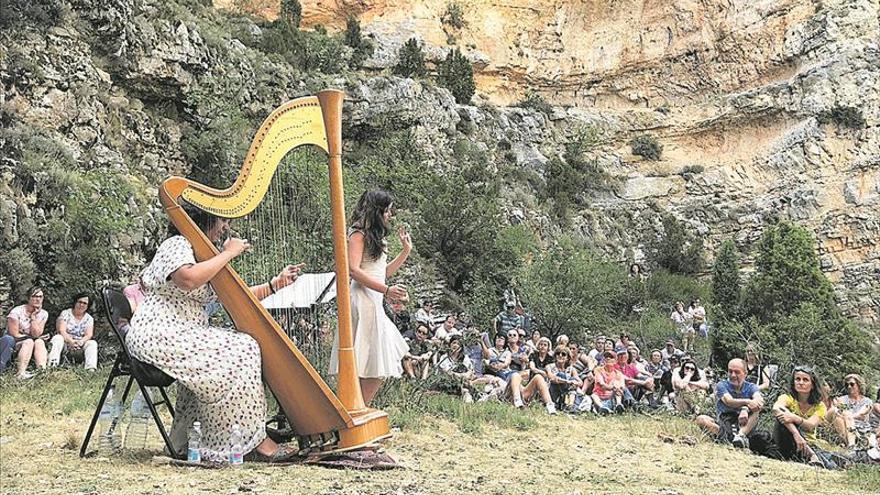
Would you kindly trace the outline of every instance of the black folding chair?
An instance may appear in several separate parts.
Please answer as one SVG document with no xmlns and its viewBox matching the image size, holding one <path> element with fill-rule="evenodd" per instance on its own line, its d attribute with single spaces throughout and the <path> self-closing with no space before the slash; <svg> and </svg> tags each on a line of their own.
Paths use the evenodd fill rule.
<svg viewBox="0 0 880 495">
<path fill-rule="evenodd" d="M 173 419 L 174 411 L 164 388 L 174 383 L 175 379 L 151 365 L 140 361 L 132 357 L 125 343 L 125 336 L 120 328 L 120 318 L 130 322 L 132 315 L 131 307 L 127 299 L 121 291 L 107 286 L 102 289 L 102 297 L 110 325 L 119 341 L 121 349 L 112 368 L 82 445 L 80 452 L 81 457 L 86 455 L 87 448 L 102 409 L 115 380 L 118 376 L 129 376 L 120 404 L 124 407 L 133 382 L 136 382 L 158 428 L 170 455 L 176 458 L 183 458 L 180 454 L 174 451 L 170 438 L 158 413 L 156 406 L 165 404 Z M 159 401 L 154 403 L 146 387 L 156 387 L 163 398 Z M 117 424 L 110 427 L 115 428 Z"/>
</svg>

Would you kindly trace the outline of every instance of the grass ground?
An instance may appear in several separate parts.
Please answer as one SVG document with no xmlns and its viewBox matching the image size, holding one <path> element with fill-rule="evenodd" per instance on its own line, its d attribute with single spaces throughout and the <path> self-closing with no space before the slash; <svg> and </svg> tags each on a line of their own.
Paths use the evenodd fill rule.
<svg viewBox="0 0 880 495">
<path fill-rule="evenodd" d="M 399 430 L 387 446 L 387 451 L 398 459 L 405 469 L 382 472 L 341 471 L 302 466 L 272 467 L 251 464 L 239 469 L 209 470 L 153 465 L 147 452 L 125 452 L 118 457 L 80 459 L 77 452 L 106 375 L 106 368 L 94 375 L 75 370 L 52 371 L 22 384 L 5 375 L 0 380 L 0 494 L 188 494 L 192 493 L 412 494 L 478 493 L 511 495 L 517 493 L 567 494 L 761 494 L 816 493 L 817 486 L 837 495 L 880 493 L 880 468 L 863 468 L 841 472 L 826 472 L 805 465 L 768 460 L 712 443 L 685 419 L 666 416 L 633 415 L 609 418 L 545 416 L 541 407 L 521 413 L 501 404 L 463 404 L 447 396 L 429 396 L 388 408 Z"/>
</svg>

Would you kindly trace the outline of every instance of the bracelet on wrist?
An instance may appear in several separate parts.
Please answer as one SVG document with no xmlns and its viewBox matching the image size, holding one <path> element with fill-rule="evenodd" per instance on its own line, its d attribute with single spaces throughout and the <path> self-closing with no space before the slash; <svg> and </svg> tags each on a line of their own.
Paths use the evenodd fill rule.
<svg viewBox="0 0 880 495">
<path fill-rule="evenodd" d="M 272 279 L 271 276 L 267 284 L 271 294 L 275 294 L 276 292 L 276 291 L 272 284 Z"/>
<path fill-rule="evenodd" d="M 388 286 L 386 286 L 386 288 L 383 294 L 386 298 L 391 287 L 390 285 Z"/>
</svg>

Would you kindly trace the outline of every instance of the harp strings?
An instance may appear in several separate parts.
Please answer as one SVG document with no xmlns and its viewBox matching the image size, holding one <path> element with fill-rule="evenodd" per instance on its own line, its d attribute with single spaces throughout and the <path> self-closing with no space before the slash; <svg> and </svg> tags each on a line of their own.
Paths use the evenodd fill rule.
<svg viewBox="0 0 880 495">
<path fill-rule="evenodd" d="M 249 215 L 236 221 L 232 226 L 237 235 L 248 239 L 252 245 L 251 251 L 236 260 L 236 268 L 245 280 L 254 285 L 268 282 L 283 267 L 289 264 L 305 263 L 300 281 L 284 291 L 296 291 L 298 298 L 315 304 L 270 308 L 269 311 L 285 332 L 321 375 L 330 383 L 327 371 L 334 330 L 336 326 L 336 299 L 323 303 L 320 297 L 327 287 L 327 278 L 316 275 L 334 271 L 329 193 L 329 183 L 326 154 L 319 150 L 302 147 L 290 152 L 281 162 L 260 205 Z"/>
</svg>

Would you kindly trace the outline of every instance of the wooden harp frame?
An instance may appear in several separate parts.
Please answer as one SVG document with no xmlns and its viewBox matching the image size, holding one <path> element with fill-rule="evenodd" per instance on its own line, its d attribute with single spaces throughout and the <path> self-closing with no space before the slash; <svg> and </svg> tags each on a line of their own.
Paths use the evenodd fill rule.
<svg viewBox="0 0 880 495">
<path fill-rule="evenodd" d="M 215 247 L 180 206 L 181 199 L 219 217 L 236 218 L 246 215 L 255 209 L 265 195 L 272 177 L 283 157 L 294 148 L 310 143 L 328 152 L 334 258 L 336 263 L 339 348 L 338 397 L 330 388 L 250 290 L 233 268 L 228 264 L 210 281 L 219 299 L 238 329 L 252 336 L 260 344 L 264 377 L 297 436 L 301 448 L 313 454 L 330 453 L 360 448 L 391 436 L 387 413 L 365 407 L 359 381 L 353 345 L 347 245 L 341 158 L 341 117 L 344 94 L 337 90 L 324 90 L 315 95 L 292 100 L 279 107 L 266 118 L 253 140 L 238 178 L 228 189 L 219 190 L 179 177 L 171 177 L 164 181 L 159 191 L 160 200 L 173 225 L 191 242 L 197 260 L 203 261 L 219 254 Z"/>
</svg>

